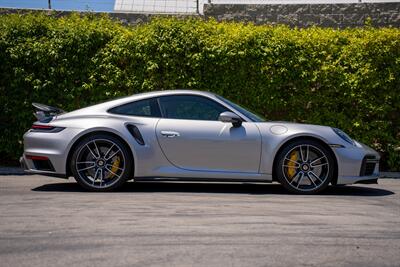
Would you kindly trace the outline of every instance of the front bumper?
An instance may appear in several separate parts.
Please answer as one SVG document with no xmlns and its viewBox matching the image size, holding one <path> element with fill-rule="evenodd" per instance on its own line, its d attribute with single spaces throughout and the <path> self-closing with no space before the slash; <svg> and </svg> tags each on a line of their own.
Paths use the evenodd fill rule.
<svg viewBox="0 0 400 267">
<path fill-rule="evenodd" d="M 334 150 L 338 163 L 338 176 L 336 184 L 341 185 L 347 184 L 362 183 L 375 183 L 379 177 L 379 164 L 380 156 L 378 152 L 367 146 L 357 142 L 357 146 L 349 148 L 350 147 L 342 148 L 335 148 Z"/>
</svg>

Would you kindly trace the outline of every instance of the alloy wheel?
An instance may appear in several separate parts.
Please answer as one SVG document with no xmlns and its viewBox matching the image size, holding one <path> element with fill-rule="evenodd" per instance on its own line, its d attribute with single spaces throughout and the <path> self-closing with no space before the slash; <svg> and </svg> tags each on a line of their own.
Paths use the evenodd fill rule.
<svg viewBox="0 0 400 267">
<path fill-rule="evenodd" d="M 328 158 L 322 150 L 311 144 L 305 144 L 301 145 L 297 145 L 287 152 L 284 157 L 282 167 L 282 173 L 288 184 L 295 190 L 307 192 L 308 191 L 313 191 L 324 185 L 329 176 L 330 170 L 330 166 Z"/>
<path fill-rule="evenodd" d="M 123 152 L 120 146 L 111 140 L 105 139 L 92 139 L 80 148 L 77 155 L 75 165 L 75 169 L 82 181 L 92 188 L 105 188 L 110 187 L 120 180 L 125 171 L 126 160 Z"/>
</svg>

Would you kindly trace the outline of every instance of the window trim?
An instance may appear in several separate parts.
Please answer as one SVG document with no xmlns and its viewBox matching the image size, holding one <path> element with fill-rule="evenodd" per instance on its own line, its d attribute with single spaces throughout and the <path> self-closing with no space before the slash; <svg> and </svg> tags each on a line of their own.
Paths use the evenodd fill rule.
<svg viewBox="0 0 400 267">
<path fill-rule="evenodd" d="M 156 99 L 159 110 L 160 110 L 161 118 L 165 119 L 166 118 L 164 113 L 161 107 L 160 98 L 161 97 L 157 96 Z"/>
</svg>

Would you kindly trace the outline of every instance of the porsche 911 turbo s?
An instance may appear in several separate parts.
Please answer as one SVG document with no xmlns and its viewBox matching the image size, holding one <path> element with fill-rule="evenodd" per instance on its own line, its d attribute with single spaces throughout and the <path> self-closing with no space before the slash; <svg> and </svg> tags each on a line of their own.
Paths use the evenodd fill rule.
<svg viewBox="0 0 400 267">
<path fill-rule="evenodd" d="M 339 185 L 358 183 L 375 183 L 379 176 L 379 154 L 367 146 L 354 140 L 341 130 L 332 127 L 284 122 L 269 121 L 222 97 L 209 92 L 186 90 L 174 90 L 138 94 L 84 108 L 67 113 L 59 109 L 40 104 L 34 104 L 38 120 L 24 136 L 24 153 L 20 160 L 26 172 L 67 178 L 73 176 L 78 183 L 87 190 L 96 191 L 108 191 L 116 189 L 129 179 L 136 182 L 153 180 L 255 182 L 278 182 L 291 192 L 309 194 L 320 192 L 330 184 Z"/>
</svg>

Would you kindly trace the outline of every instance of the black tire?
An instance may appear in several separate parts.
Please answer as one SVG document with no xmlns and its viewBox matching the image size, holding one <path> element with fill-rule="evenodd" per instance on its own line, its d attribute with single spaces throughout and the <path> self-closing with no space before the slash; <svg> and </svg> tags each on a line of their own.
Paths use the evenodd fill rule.
<svg viewBox="0 0 400 267">
<path fill-rule="evenodd" d="M 90 191 L 101 192 L 111 191 L 116 189 L 123 185 L 127 180 L 131 179 L 131 175 L 133 170 L 133 159 L 128 147 L 117 138 L 111 135 L 101 133 L 89 136 L 79 141 L 79 143 L 75 146 L 70 163 L 70 169 L 77 183 L 85 189 Z"/>
<path fill-rule="evenodd" d="M 331 151 L 318 141 L 307 139 L 300 139 L 286 145 L 279 153 L 276 158 L 275 173 L 277 180 L 290 192 L 298 194 L 314 194 L 322 191 L 327 188 L 333 178 L 335 169 L 334 159 Z"/>
</svg>

